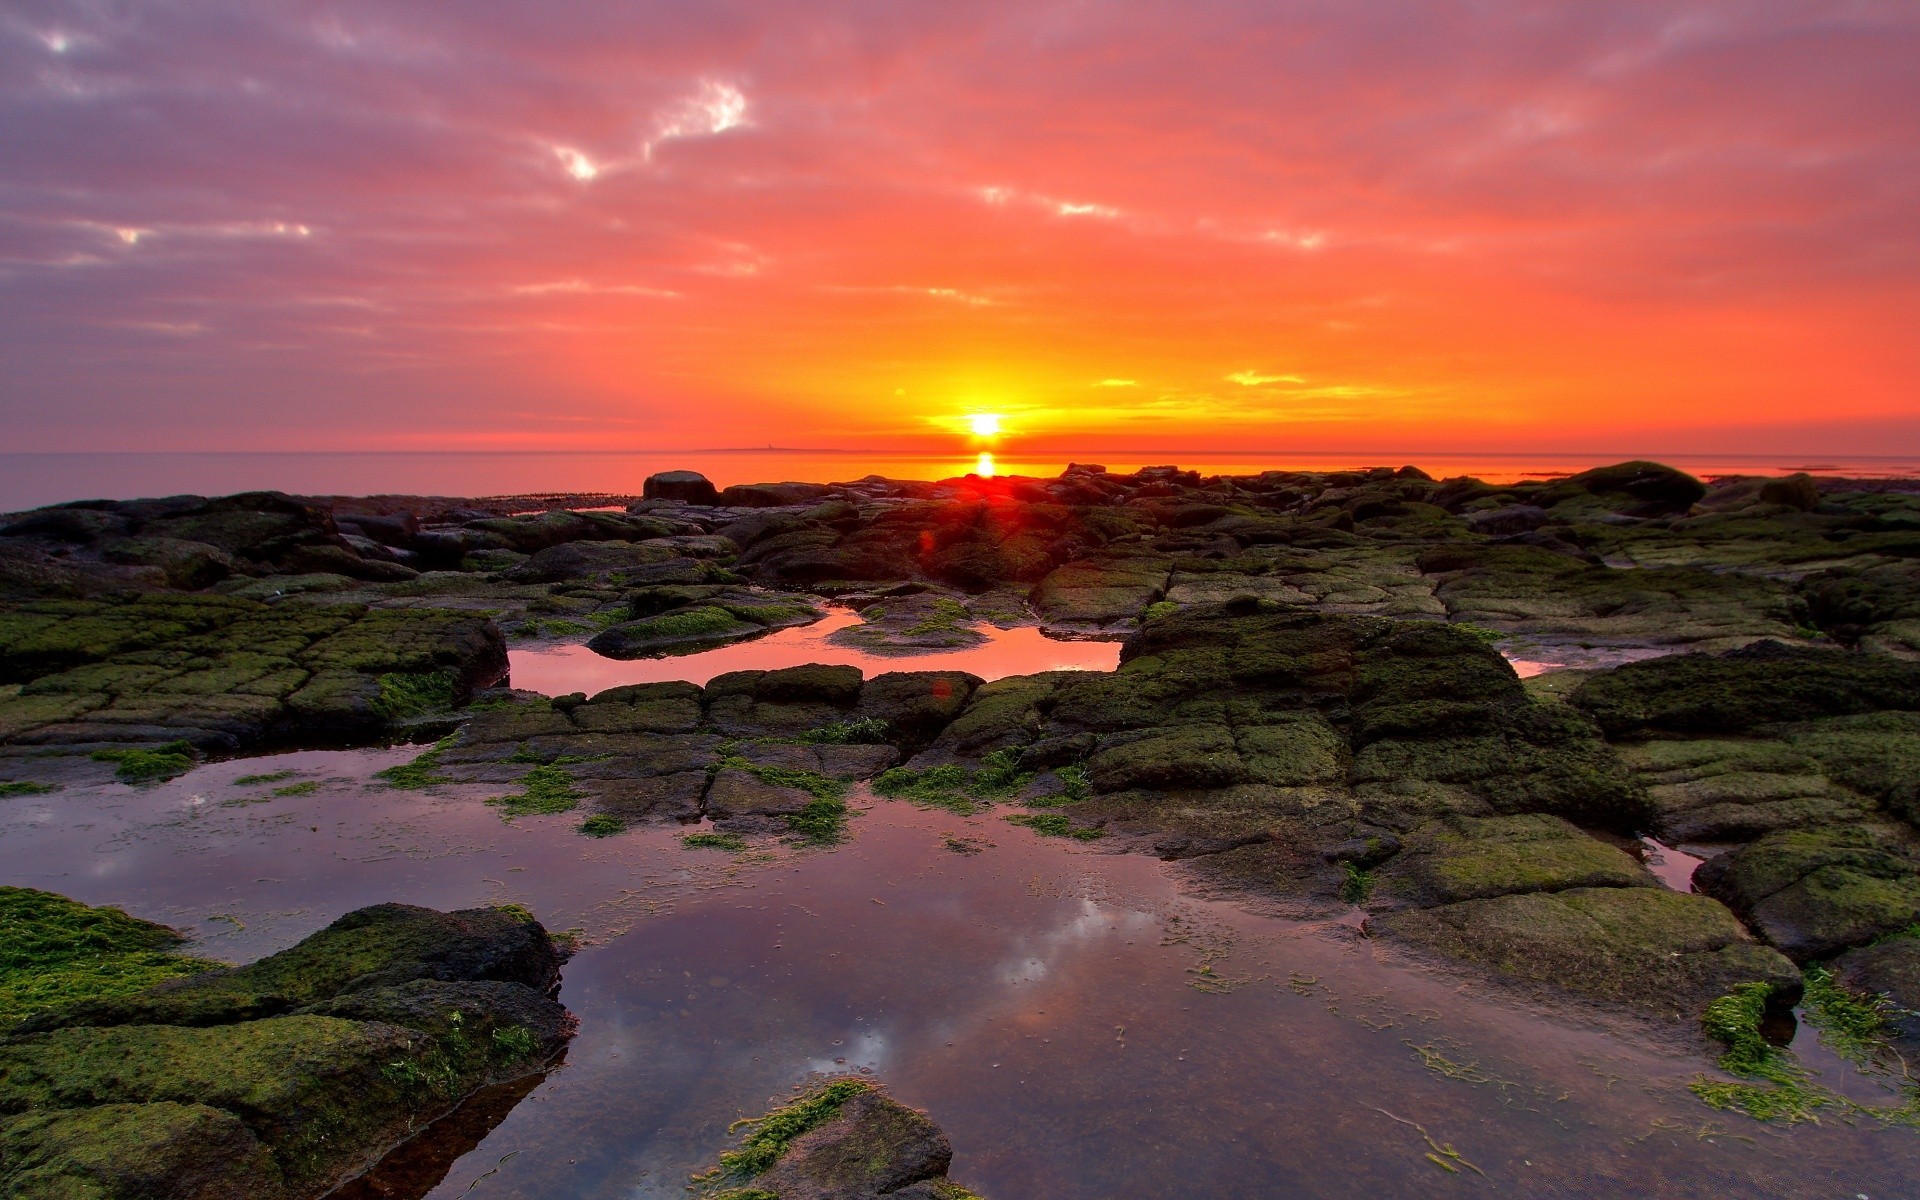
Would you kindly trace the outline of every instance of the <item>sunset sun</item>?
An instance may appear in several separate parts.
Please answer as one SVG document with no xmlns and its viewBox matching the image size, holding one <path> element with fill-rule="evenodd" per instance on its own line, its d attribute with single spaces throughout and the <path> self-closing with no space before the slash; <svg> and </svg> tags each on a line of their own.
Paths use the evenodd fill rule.
<svg viewBox="0 0 1920 1200">
<path fill-rule="evenodd" d="M 984 438 L 997 436 L 1001 431 L 1002 418 L 999 414 L 981 413 L 971 415 L 968 419 L 970 431 L 974 436 Z"/>
</svg>

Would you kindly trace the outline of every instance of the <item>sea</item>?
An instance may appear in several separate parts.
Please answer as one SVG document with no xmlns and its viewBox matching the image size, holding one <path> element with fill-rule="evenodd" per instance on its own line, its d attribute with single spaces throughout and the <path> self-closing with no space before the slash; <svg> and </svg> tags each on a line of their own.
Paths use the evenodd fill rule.
<svg viewBox="0 0 1920 1200">
<path fill-rule="evenodd" d="M 647 476 L 661 470 L 697 470 L 721 487 L 737 483 L 793 481 L 840 482 L 875 474 L 902 479 L 937 480 L 988 470 L 1003 476 L 1055 477 L 1071 462 L 1097 463 L 1117 472 L 1152 465 L 1174 465 L 1208 474 L 1251 474 L 1266 470 L 1337 470 L 1414 464 L 1436 478 L 1470 475 L 1492 482 L 1555 478 L 1600 465 L 1644 457 L 1664 462 L 1699 476 L 1808 474 L 1920 480 L 1920 455 L 1827 457 L 1673 454 L 1643 451 L 1608 453 L 1485 453 L 1232 451 L 1228 452 L 1147 450 L 1028 454 L 1017 452 L 901 455 L 849 450 L 768 448 L 764 449 L 581 451 L 0 453 L 0 513 L 72 501 L 272 490 L 304 495 L 406 494 L 469 497 L 550 494 L 638 495 Z"/>
</svg>

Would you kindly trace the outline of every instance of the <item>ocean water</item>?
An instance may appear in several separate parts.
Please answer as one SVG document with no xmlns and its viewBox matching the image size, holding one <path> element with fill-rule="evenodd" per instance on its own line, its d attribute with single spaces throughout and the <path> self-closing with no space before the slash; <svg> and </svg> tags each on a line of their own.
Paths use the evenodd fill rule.
<svg viewBox="0 0 1920 1200">
<path fill-rule="evenodd" d="M 414 494 L 452 496 L 492 496 L 537 493 L 638 494 L 648 474 L 669 469 L 697 469 L 722 487 L 736 483 L 786 481 L 845 481 L 872 474 L 908 479 L 943 479 L 965 474 L 978 466 L 977 453 L 891 455 L 848 450 L 746 450 L 575 452 L 311 452 L 0 453 L 0 513 L 83 499 L 123 499 L 180 494 L 216 495 L 267 489 L 314 495 Z M 1798 458 L 1792 455 L 1710 456 L 1634 451 L 1600 454 L 1529 453 L 1435 454 L 1412 452 L 1303 453 L 1284 451 L 1191 452 L 1155 451 L 1022 454 L 1013 448 L 998 452 L 994 468 L 1002 475 L 1056 476 L 1070 461 L 1097 462 L 1117 472 L 1168 463 L 1210 474 L 1247 474 L 1270 469 L 1329 470 L 1413 464 L 1438 477 L 1472 475 L 1494 482 L 1550 477 L 1632 458 L 1654 458 L 1699 475 L 1810 473 L 1848 476 L 1920 478 L 1920 455 Z"/>
</svg>

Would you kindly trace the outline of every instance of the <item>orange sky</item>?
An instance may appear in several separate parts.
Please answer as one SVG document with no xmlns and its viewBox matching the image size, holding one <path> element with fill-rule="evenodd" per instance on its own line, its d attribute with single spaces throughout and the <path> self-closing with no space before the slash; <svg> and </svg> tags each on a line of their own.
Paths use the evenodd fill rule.
<svg viewBox="0 0 1920 1200">
<path fill-rule="evenodd" d="M 207 4 L 106 15 L 97 5 L 27 4 L 0 32 L 0 414 L 12 449 L 685 448 L 774 444 L 946 452 L 973 412 L 1004 414 L 1007 448 L 1530 450 L 1915 453 L 1920 442 L 1920 18 L 1909 4 L 1396 5 L 1071 3 L 546 5 Z"/>
</svg>

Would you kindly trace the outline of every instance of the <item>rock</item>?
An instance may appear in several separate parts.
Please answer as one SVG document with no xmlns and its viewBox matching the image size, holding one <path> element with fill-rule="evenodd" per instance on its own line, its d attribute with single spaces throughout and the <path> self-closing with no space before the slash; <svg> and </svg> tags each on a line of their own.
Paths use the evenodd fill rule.
<svg viewBox="0 0 1920 1200">
<path fill-rule="evenodd" d="M 1503 508 L 1475 512 L 1467 515 L 1466 524 L 1474 532 L 1494 536 L 1524 533 L 1539 529 L 1552 520 L 1546 510 L 1532 505 L 1516 505 Z"/>
<path fill-rule="evenodd" d="M 860 1078 L 840 1078 L 817 1085 L 791 1103 L 751 1124 L 743 1146 L 722 1156 L 719 1172 L 724 1182 L 739 1189 L 722 1194 L 764 1196 L 784 1200 L 980 1200 L 944 1177 L 953 1156 L 947 1135 L 923 1115 L 889 1098 L 874 1082 Z"/>
<path fill-rule="evenodd" d="M 1378 892 L 1393 903 L 1426 907 L 1521 893 L 1557 892 L 1573 888 L 1658 886 L 1651 874 L 1627 853 L 1587 835 L 1562 819 L 1541 815 L 1482 818 L 1448 817 L 1425 823 L 1404 837 L 1402 851 L 1380 870 Z"/>
<path fill-rule="evenodd" d="M 70 1196 L 104 1200 L 144 1200 L 166 1196 L 170 1200 L 284 1200 L 288 1195 L 283 1174 L 270 1151 L 239 1117 L 221 1109 L 195 1102 L 107 1103 L 83 1108 L 33 1112 L 0 1121 L 0 1181 L 11 1197 Z"/>
<path fill-rule="evenodd" d="M 1485 967 L 1501 976 L 1671 1018 L 1693 1020 L 1708 1002 L 1740 983 L 1765 982 L 1798 995 L 1800 974 L 1790 961 L 1772 949 L 1754 944 L 1731 912 L 1710 898 L 1647 887 L 1577 888 L 1559 892 L 1510 895 L 1372 917 L 1370 925 L 1380 936 Z"/>
<path fill-rule="evenodd" d="M 1920 1041 L 1920 938 L 1898 936 L 1843 953 L 1831 963 L 1835 982 L 1857 993 L 1887 998 L 1892 1007 L 1885 1020 L 1897 1036 L 1910 1043 Z"/>
<path fill-rule="evenodd" d="M 702 474 L 692 471 L 675 470 L 655 473 L 649 476 L 643 484 L 643 495 L 649 499 L 675 500 L 698 505 L 712 505 L 718 502 L 719 495 L 713 484 Z"/>
<path fill-rule="evenodd" d="M 730 507 L 765 508 L 809 504 L 825 499 L 833 493 L 830 487 L 818 484 L 788 482 L 784 483 L 742 484 L 730 486 L 720 494 L 719 505 Z"/>
<path fill-rule="evenodd" d="M 1654 462 L 1634 461 L 1589 470 L 1572 476 L 1550 491 L 1549 495 L 1578 491 L 1618 506 L 1619 510 L 1634 516 L 1654 516 L 1685 512 L 1707 494 L 1705 484 L 1683 472 Z"/>
<path fill-rule="evenodd" d="M 1677 732 L 1742 732 L 1764 723 L 1879 711 L 1920 709 L 1920 664 L 1885 657 L 1762 642 L 1723 654 L 1672 656 L 1629 664 L 1585 679 L 1570 701 L 1590 714 L 1612 737 L 1650 729 Z"/>
<path fill-rule="evenodd" d="M 293 1199 L 324 1195 L 481 1086 L 543 1070 L 571 1034 L 571 1019 L 551 997 L 561 956 L 541 927 L 522 911 L 484 909 L 445 914 L 397 904 L 352 912 L 295 947 L 245 967 L 201 972 L 131 996 L 102 993 L 38 1013 L 0 1039 L 0 1188 L 7 1195 L 81 1195 L 130 1200 L 152 1196 Z M 56 931 L 74 918 L 44 902 L 30 911 L 9 907 L 12 934 Z"/>
<path fill-rule="evenodd" d="M 1764 503 L 1782 505 L 1802 512 L 1813 511 L 1821 502 L 1821 491 L 1811 476 L 1803 472 L 1776 479 L 1768 480 L 1759 487 L 1758 499 Z"/>
<path fill-rule="evenodd" d="M 225 749 L 267 742 L 372 737 L 421 712 L 453 707 L 505 674 L 507 650 L 498 630 L 482 617 L 433 609 L 371 610 L 359 605 L 270 604 L 230 597 L 158 594 L 107 601 L 31 603 L 15 607 L 0 629 L 0 681 L 24 684 L 17 695 L 0 694 L 0 742 L 51 745 L 184 740 Z"/>
<path fill-rule="evenodd" d="M 1909 827 L 1862 824 L 1772 834 L 1742 848 L 1708 859 L 1694 874 L 1695 889 L 1719 899 L 1743 917 L 1761 937 L 1798 962 L 1818 960 L 1904 929 L 1920 920 L 1920 872 L 1914 864 L 1920 841 Z"/>
<path fill-rule="evenodd" d="M 681 557 L 669 548 L 650 544 L 609 541 L 563 543 L 538 550 L 525 561 L 501 573 L 503 580 L 526 583 L 549 583 L 607 575 L 617 583 L 622 576 L 643 567 L 664 563 Z M 693 575 L 699 578 L 699 570 L 694 566 Z"/>
</svg>

